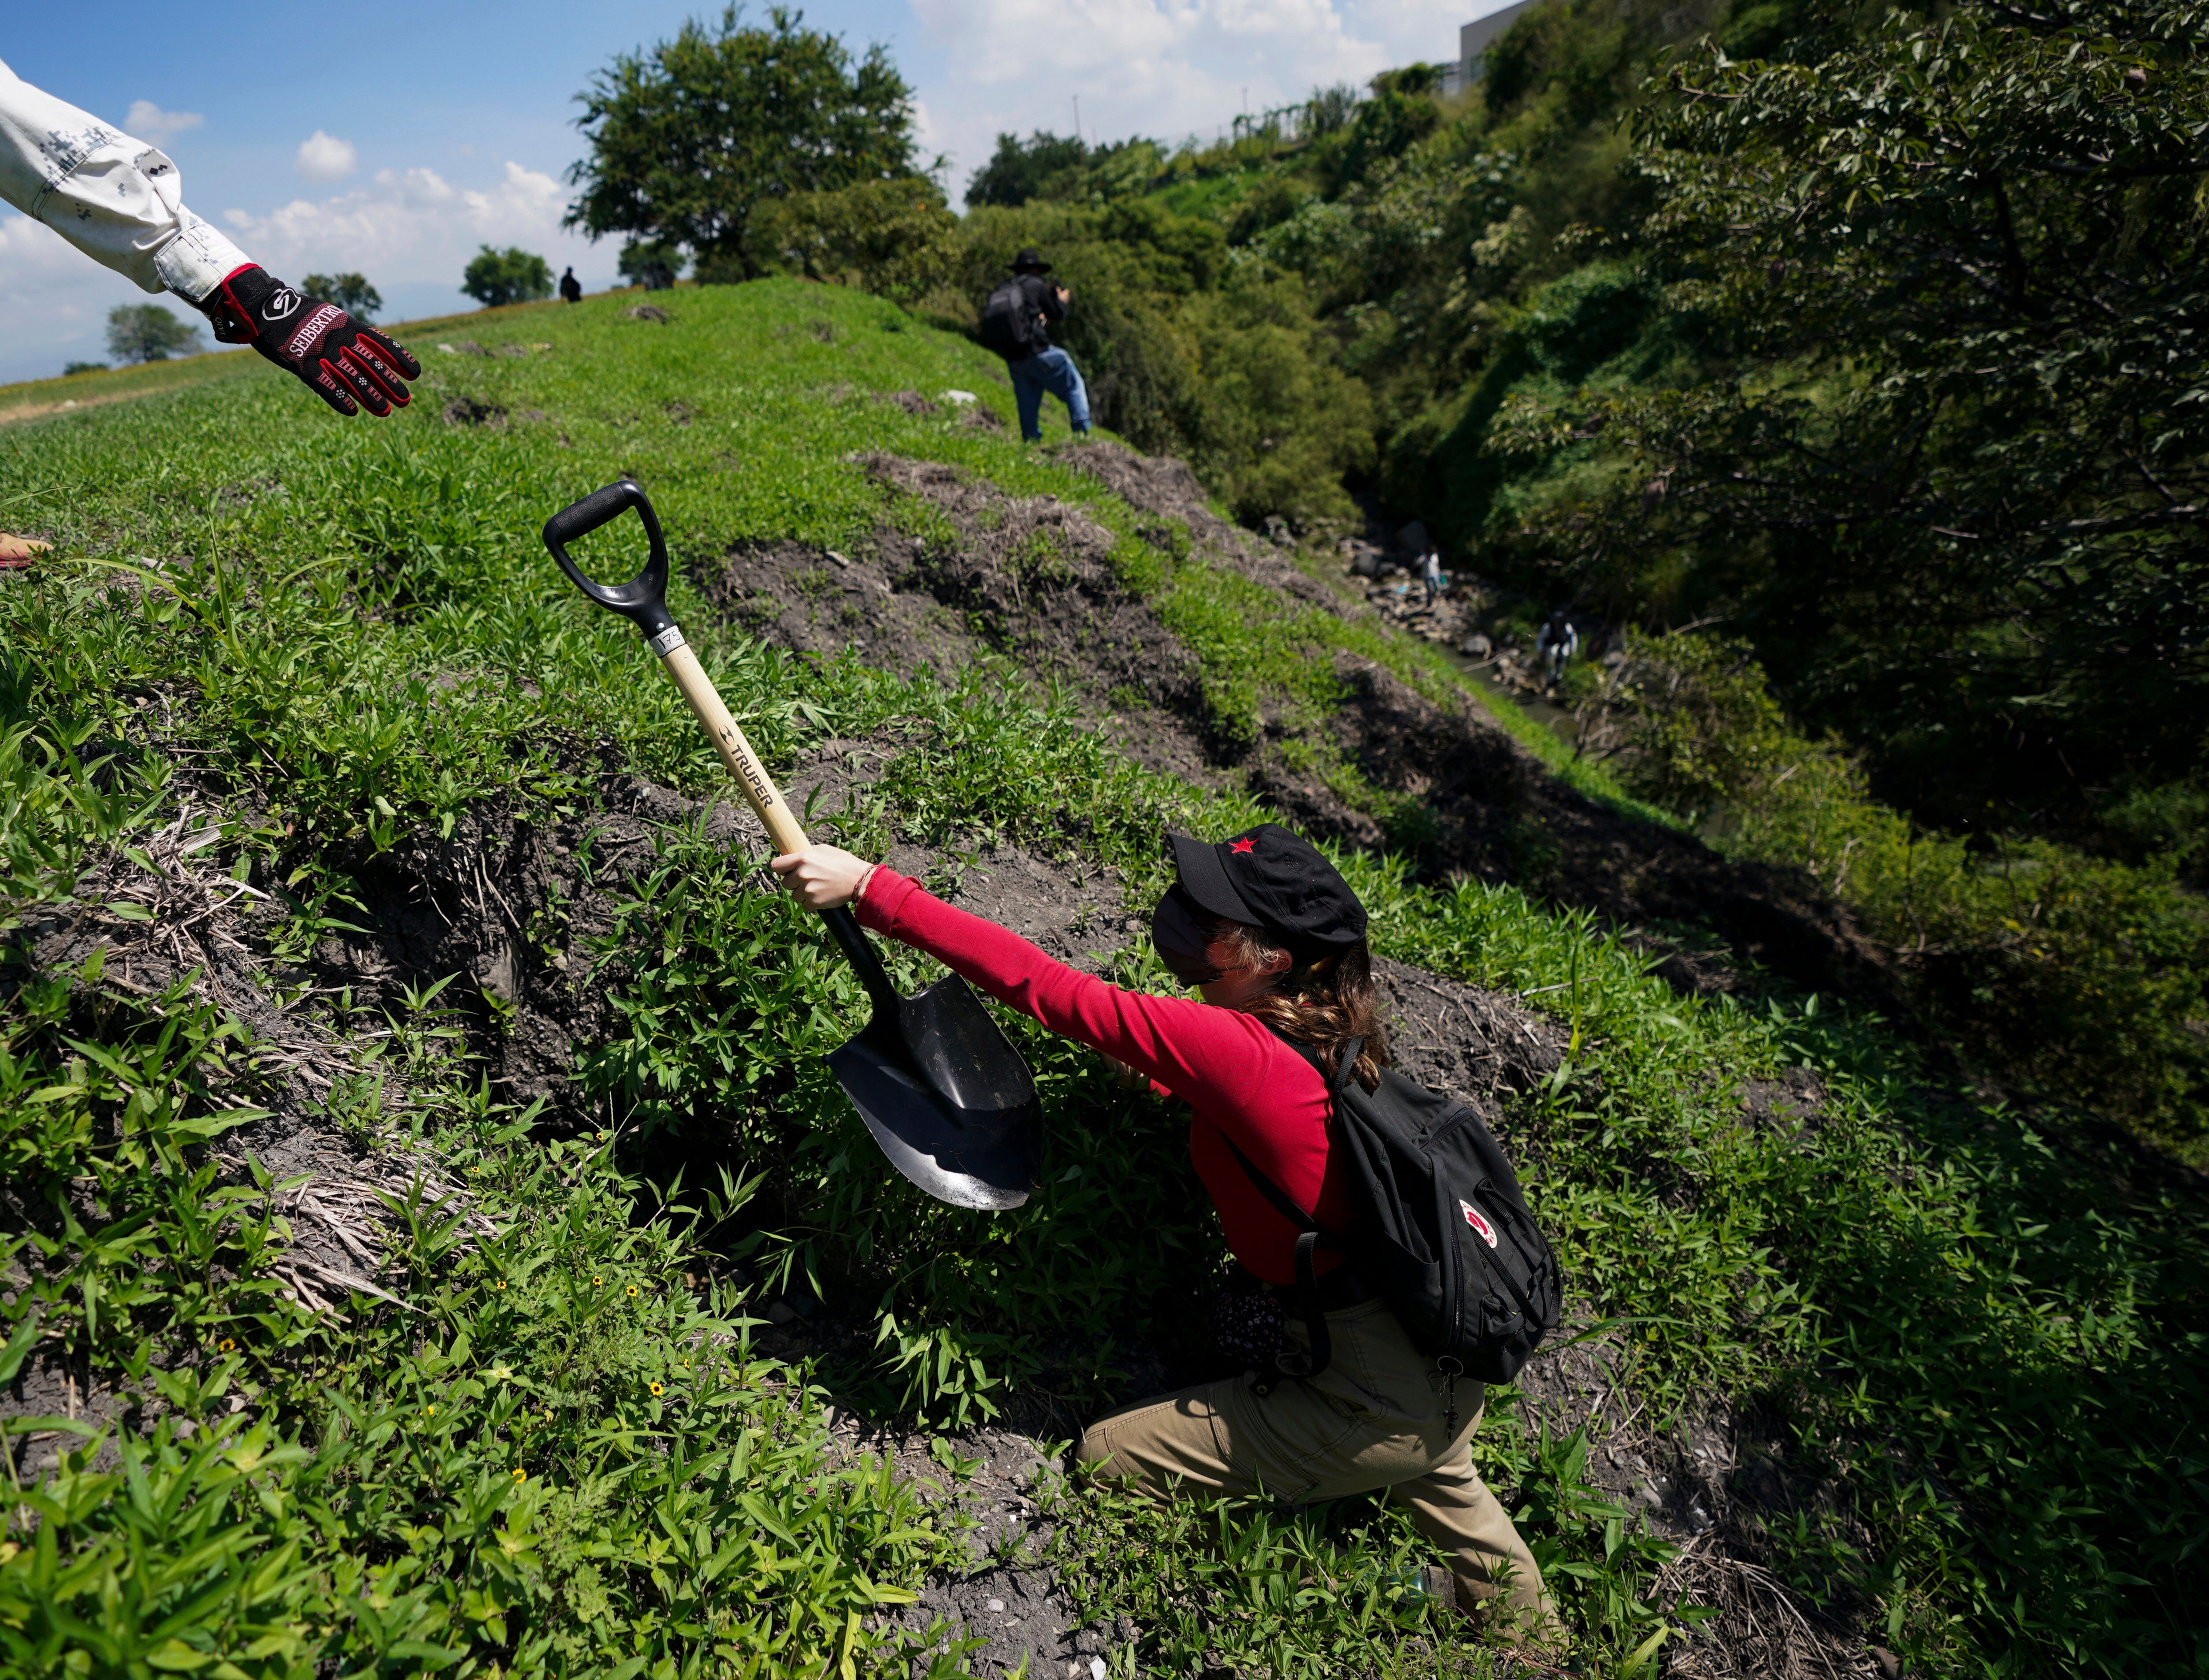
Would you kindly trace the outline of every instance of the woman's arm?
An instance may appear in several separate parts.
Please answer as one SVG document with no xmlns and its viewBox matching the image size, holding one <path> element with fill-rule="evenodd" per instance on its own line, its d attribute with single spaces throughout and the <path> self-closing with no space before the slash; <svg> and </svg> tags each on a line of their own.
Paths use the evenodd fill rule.
<svg viewBox="0 0 2209 1680">
<path fill-rule="evenodd" d="M 1266 1070 L 1273 1040 L 1261 1022 L 1238 1011 L 1119 988 L 1063 964 L 1008 930 L 936 900 L 908 878 L 832 847 L 818 846 L 773 860 L 799 900 L 819 911 L 852 902 L 861 924 L 933 954 L 978 988 L 1061 1034 L 1081 1042 L 1153 1079 L 1173 1095 L 1211 1111 L 1236 1111 Z"/>
</svg>

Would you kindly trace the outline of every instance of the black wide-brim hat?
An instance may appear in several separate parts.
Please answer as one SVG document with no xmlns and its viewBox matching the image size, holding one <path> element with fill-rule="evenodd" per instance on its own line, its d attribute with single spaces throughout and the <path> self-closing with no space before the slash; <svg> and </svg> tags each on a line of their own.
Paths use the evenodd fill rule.
<svg viewBox="0 0 2209 1680">
<path fill-rule="evenodd" d="M 1053 265 L 1044 259 L 1039 251 L 1032 248 L 1023 248 L 1016 256 L 1011 266 L 1014 273 L 1047 273 L 1051 271 Z"/>
<path fill-rule="evenodd" d="M 1167 836 L 1183 889 L 1199 906 L 1214 915 L 1252 925 L 1279 936 L 1299 961 L 1310 961 L 1353 948 L 1366 936 L 1366 911 L 1340 873 L 1310 844 L 1282 826 L 1267 822 L 1215 844 L 1171 831 Z"/>
</svg>

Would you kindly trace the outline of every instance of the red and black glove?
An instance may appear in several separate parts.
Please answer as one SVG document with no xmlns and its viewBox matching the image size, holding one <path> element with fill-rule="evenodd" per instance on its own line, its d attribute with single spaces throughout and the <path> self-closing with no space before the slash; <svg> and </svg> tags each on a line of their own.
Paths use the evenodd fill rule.
<svg viewBox="0 0 2209 1680">
<path fill-rule="evenodd" d="M 409 401 L 406 381 L 420 377 L 421 367 L 407 351 L 335 304 L 308 297 L 253 264 L 232 273 L 198 307 L 208 316 L 220 343 L 250 343 L 262 356 L 299 377 L 340 414 L 352 416 L 363 406 L 379 418 Z"/>
</svg>

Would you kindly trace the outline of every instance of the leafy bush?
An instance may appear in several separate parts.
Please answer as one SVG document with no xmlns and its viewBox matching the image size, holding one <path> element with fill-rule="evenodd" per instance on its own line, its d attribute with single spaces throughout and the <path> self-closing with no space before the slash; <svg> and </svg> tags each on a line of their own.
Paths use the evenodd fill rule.
<svg viewBox="0 0 2209 1680">
<path fill-rule="evenodd" d="M 755 217 L 755 247 L 763 260 L 771 256 L 801 270 L 808 278 L 853 285 L 902 304 L 911 304 L 937 285 L 948 262 L 956 218 L 947 209 L 942 191 L 925 178 L 909 176 L 895 179 L 868 181 L 838 190 L 797 194 L 765 204 Z"/>
<path fill-rule="evenodd" d="M 485 308 L 495 308 L 521 302 L 539 301 L 551 297 L 554 280 L 543 257 L 511 246 L 502 252 L 485 244 L 467 265 L 460 290 Z"/>
<path fill-rule="evenodd" d="M 186 322 L 159 304 L 117 306 L 109 312 L 106 331 L 109 352 L 119 361 L 147 363 L 165 360 L 173 353 L 197 352 L 200 347 L 198 328 Z"/>
<path fill-rule="evenodd" d="M 1791 731 L 1744 645 L 1694 635 L 1634 641 L 1631 656 L 1587 711 L 1582 744 L 1599 756 L 1616 756 L 1622 780 L 1636 793 L 1699 822 L 1715 821 L 1727 850 L 1803 869 L 1822 892 L 1851 906 L 1911 978 L 1914 997 L 1977 1068 L 2100 1111 L 2124 1114 L 2137 1129 L 2193 1159 L 2202 1158 L 2209 1092 L 2209 913 L 2178 879 L 2184 852 L 2130 864 L 2096 858 L 2046 840 L 1985 834 L 1973 840 L 1925 831 L 1875 798 L 1862 765 L 1835 742 L 1815 743 Z"/>
</svg>

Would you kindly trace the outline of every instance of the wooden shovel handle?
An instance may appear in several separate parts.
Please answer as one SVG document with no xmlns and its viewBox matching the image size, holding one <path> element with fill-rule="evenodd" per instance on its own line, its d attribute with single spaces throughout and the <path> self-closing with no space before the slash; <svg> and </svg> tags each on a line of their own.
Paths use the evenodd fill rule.
<svg viewBox="0 0 2209 1680">
<path fill-rule="evenodd" d="M 663 654 L 664 664 L 780 854 L 802 851 L 810 842 L 688 645 L 677 645 Z"/>
</svg>

